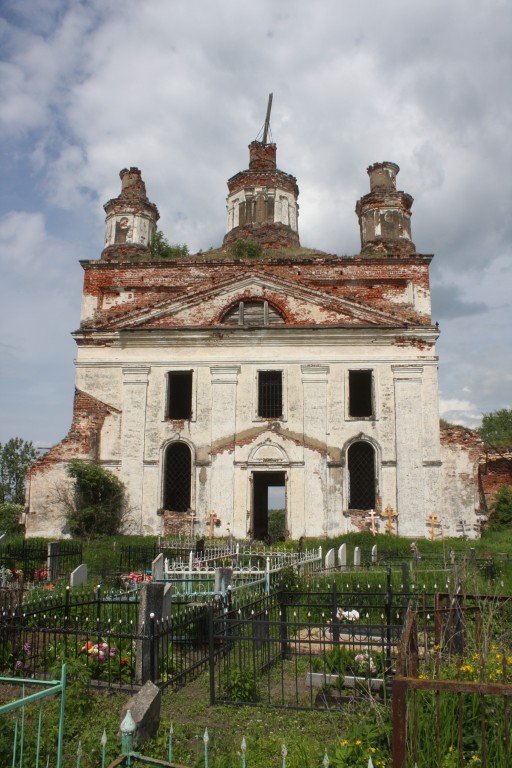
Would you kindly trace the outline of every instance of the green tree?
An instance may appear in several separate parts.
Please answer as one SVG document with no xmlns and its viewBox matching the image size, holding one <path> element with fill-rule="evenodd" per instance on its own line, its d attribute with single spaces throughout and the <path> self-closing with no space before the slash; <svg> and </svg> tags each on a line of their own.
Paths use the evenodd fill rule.
<svg viewBox="0 0 512 768">
<path fill-rule="evenodd" d="M 189 256 L 189 250 L 187 244 L 170 244 L 164 234 L 158 229 L 153 236 L 150 249 L 152 257 L 159 259 L 172 258 L 181 258 Z"/>
<path fill-rule="evenodd" d="M 263 256 L 263 247 L 259 242 L 251 240 L 244 240 L 240 239 L 230 246 L 230 251 L 232 255 L 238 258 L 257 258 Z"/>
<path fill-rule="evenodd" d="M 93 535 L 113 535 L 119 533 L 126 513 L 125 485 L 113 474 L 96 463 L 91 463 L 73 459 L 67 470 L 70 477 L 74 479 L 73 503 L 68 506 L 68 522 L 70 533 L 75 536 L 86 537 Z"/>
<path fill-rule="evenodd" d="M 512 447 L 512 409 L 503 408 L 483 415 L 482 424 L 478 431 L 481 438 L 491 446 L 502 447 Z"/>
<path fill-rule="evenodd" d="M 492 515 L 489 524 L 490 530 L 498 530 L 508 528 L 512 525 L 512 487 L 505 485 L 501 485 L 498 490 L 494 501 L 491 507 Z"/>
<path fill-rule="evenodd" d="M 21 528 L 19 522 L 20 515 L 23 509 L 22 505 L 10 503 L 0 503 L 0 533 L 12 534 L 21 533 Z"/>
<path fill-rule="evenodd" d="M 25 492 L 25 481 L 26 471 L 36 458 L 37 454 L 32 442 L 16 437 L 7 441 L 2 447 L 0 443 L 0 503 L 24 504 Z"/>
</svg>

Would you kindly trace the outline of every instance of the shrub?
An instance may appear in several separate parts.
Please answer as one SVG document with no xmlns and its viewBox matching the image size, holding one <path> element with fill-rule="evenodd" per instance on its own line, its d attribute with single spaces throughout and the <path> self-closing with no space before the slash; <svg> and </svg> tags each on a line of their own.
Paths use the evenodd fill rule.
<svg viewBox="0 0 512 768">
<path fill-rule="evenodd" d="M 490 530 L 498 530 L 509 527 L 512 522 L 512 487 L 503 484 L 498 490 L 493 504 L 491 508 L 493 513 L 489 524 Z"/>
<path fill-rule="evenodd" d="M 21 505 L 12 503 L 4 503 L 0 505 L 0 533 L 13 534 L 19 533 L 21 529 L 19 522 L 20 515 L 23 508 Z"/>
<path fill-rule="evenodd" d="M 166 258 L 183 258 L 189 256 L 189 250 L 187 244 L 170 244 L 167 239 L 161 231 L 157 230 L 154 235 L 151 243 L 150 250 L 152 257 L 159 259 Z"/>
<path fill-rule="evenodd" d="M 125 488 L 123 483 L 114 475 L 96 463 L 89 463 L 79 460 L 73 460 L 68 467 L 68 473 L 75 481 L 73 497 L 73 503 L 68 506 L 68 522 L 70 533 L 75 536 L 81 537 L 93 535 L 114 535 L 120 531 L 126 511 Z"/>
<path fill-rule="evenodd" d="M 238 258 L 255 258 L 260 257 L 263 253 L 263 248 L 261 244 L 255 241 L 249 240 L 238 240 L 229 248 L 232 255 Z"/>
<path fill-rule="evenodd" d="M 233 702 L 256 702 L 260 699 L 257 683 L 257 679 L 255 674 L 251 669 L 247 668 L 242 669 L 238 668 L 231 668 L 225 674 L 225 678 L 222 696 L 227 700 Z"/>
</svg>

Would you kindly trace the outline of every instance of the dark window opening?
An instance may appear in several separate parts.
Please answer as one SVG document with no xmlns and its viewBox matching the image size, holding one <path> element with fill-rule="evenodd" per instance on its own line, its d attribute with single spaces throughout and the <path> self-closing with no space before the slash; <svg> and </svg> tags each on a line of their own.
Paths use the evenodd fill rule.
<svg viewBox="0 0 512 768">
<path fill-rule="evenodd" d="M 375 509 L 376 499 L 376 493 L 375 452 L 373 446 L 366 442 L 361 441 L 353 444 L 349 447 L 348 452 L 349 494 L 349 509 L 367 510 Z"/>
<path fill-rule="evenodd" d="M 253 538 L 260 540 L 284 540 L 286 533 L 286 511 L 285 472 L 254 472 L 252 476 L 253 480 Z"/>
<path fill-rule="evenodd" d="M 365 418 L 373 416 L 372 370 L 349 370 L 349 415 L 352 417 Z"/>
<path fill-rule="evenodd" d="M 182 512 L 186 511 L 190 508 L 191 498 L 191 453 L 189 448 L 185 443 L 177 442 L 169 445 L 165 454 L 164 481 L 164 496 L 163 505 L 165 510 Z"/>
<path fill-rule="evenodd" d="M 168 377 L 167 418 L 172 419 L 190 420 L 192 415 L 192 371 L 181 371 L 179 372 L 169 372 Z"/>
<path fill-rule="evenodd" d="M 283 324 L 284 320 L 277 310 L 266 301 L 252 300 L 241 301 L 226 312 L 222 320 L 223 324 L 230 325 L 261 326 L 265 326 Z"/>
<path fill-rule="evenodd" d="M 282 404 L 282 371 L 260 371 L 258 375 L 258 416 L 264 418 L 281 418 L 283 409 Z"/>
</svg>

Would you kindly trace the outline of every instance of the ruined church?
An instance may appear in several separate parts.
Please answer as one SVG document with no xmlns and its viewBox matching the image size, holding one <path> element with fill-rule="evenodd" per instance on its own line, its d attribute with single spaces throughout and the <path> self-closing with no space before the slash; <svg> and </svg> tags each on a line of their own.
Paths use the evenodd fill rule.
<svg viewBox="0 0 512 768">
<path fill-rule="evenodd" d="M 70 481 L 65 468 L 73 458 L 97 462 L 123 480 L 128 495 L 131 533 L 205 535 L 215 522 L 215 535 L 265 539 L 269 534 L 273 498 L 280 493 L 283 536 L 290 538 L 331 536 L 368 528 L 413 537 L 479 535 L 478 442 L 470 431 L 439 429 L 437 327 L 432 321 L 429 280 L 430 255 L 418 253 L 411 237 L 411 195 L 397 189 L 398 165 L 382 161 L 368 167 L 369 189 L 355 204 L 362 250 L 351 258 L 300 246 L 297 178 L 277 168 L 276 145 L 265 140 L 249 145 L 249 166 L 228 179 L 226 234 L 221 248 L 196 255 L 154 256 L 150 248 L 159 217 L 157 206 L 149 200 L 139 168 L 122 169 L 120 195 L 105 204 L 105 245 L 99 259 L 82 262 L 84 280 L 80 327 L 73 334 L 77 347 L 74 410 L 70 433 L 30 468 L 27 483 L 26 530 L 28 536 L 65 536 L 67 515 L 54 490 Z"/>
</svg>

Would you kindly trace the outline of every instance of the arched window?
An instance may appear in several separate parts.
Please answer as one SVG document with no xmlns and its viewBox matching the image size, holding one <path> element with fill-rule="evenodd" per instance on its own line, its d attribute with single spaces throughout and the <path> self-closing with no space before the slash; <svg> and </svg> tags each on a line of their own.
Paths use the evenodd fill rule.
<svg viewBox="0 0 512 768">
<path fill-rule="evenodd" d="M 226 312 L 222 320 L 223 324 L 230 325 L 257 326 L 265 326 L 283 324 L 284 320 L 277 310 L 266 301 L 252 300 L 241 301 Z"/>
<path fill-rule="evenodd" d="M 375 451 L 373 447 L 370 443 L 363 441 L 358 441 L 349 446 L 348 453 L 349 497 L 349 508 L 363 510 L 375 509 L 376 503 L 376 480 Z"/>
<path fill-rule="evenodd" d="M 165 510 L 182 512 L 190 509 L 191 503 L 191 452 L 189 447 L 185 443 L 179 442 L 174 442 L 168 446 L 165 453 L 164 470 L 164 491 L 163 506 Z"/>
</svg>

